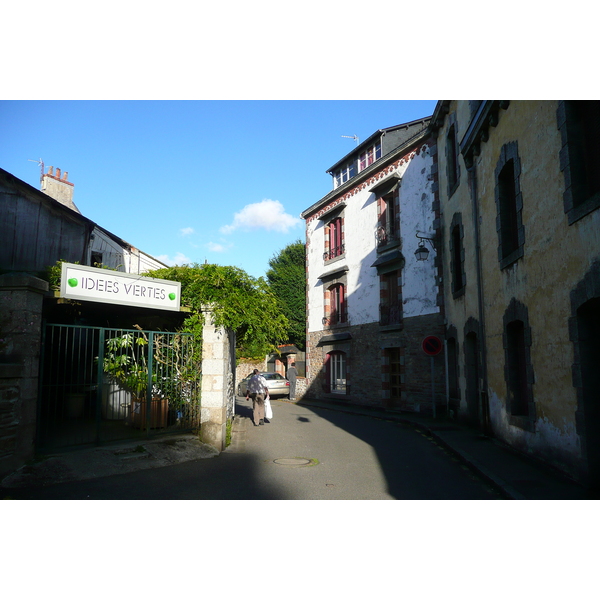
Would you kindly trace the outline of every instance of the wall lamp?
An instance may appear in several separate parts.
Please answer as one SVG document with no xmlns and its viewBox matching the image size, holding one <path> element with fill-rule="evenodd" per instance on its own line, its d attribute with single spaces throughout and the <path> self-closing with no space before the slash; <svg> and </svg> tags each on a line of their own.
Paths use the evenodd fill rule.
<svg viewBox="0 0 600 600">
<path fill-rule="evenodd" d="M 434 238 L 418 235 L 422 232 L 416 231 L 416 237 L 420 240 L 418 246 L 417 250 L 415 251 L 415 255 L 418 261 L 423 261 L 427 260 L 429 255 L 429 251 L 425 244 L 424 240 L 428 240 L 434 250 L 435 250 L 433 243 Z"/>
</svg>

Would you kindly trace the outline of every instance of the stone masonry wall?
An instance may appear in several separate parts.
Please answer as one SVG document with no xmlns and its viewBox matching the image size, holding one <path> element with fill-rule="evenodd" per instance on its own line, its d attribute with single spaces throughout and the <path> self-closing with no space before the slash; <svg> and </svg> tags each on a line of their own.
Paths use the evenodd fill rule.
<svg viewBox="0 0 600 600">
<path fill-rule="evenodd" d="M 43 295 L 48 289 L 48 284 L 38 278 L 23 274 L 6 274 L 0 276 L 0 477 L 20 467 L 34 457 L 35 447 L 36 420 Z"/>
<path fill-rule="evenodd" d="M 308 336 L 307 390 L 305 396 L 310 399 L 344 401 L 353 404 L 383 408 L 389 407 L 386 391 L 389 378 L 385 352 L 389 348 L 403 348 L 403 364 L 402 397 L 400 403 L 395 405 L 397 409 L 428 414 L 432 413 L 432 385 L 431 358 L 422 350 L 422 342 L 425 337 L 435 335 L 443 341 L 444 337 L 443 317 L 438 313 L 404 319 L 402 328 L 386 329 L 375 323 L 346 327 L 343 331 L 350 334 L 352 338 L 332 343 L 319 343 L 323 337 L 332 335 L 331 331 L 311 332 Z M 338 349 L 346 353 L 348 394 L 327 393 L 324 388 L 326 374 L 324 364 L 327 353 Z M 443 351 L 434 359 L 434 372 L 436 409 L 438 413 L 445 409 L 445 361 Z"/>
</svg>

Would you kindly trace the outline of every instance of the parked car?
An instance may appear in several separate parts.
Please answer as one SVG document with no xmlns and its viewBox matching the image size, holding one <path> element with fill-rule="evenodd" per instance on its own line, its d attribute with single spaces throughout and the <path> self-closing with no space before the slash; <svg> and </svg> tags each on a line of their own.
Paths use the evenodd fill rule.
<svg viewBox="0 0 600 600">
<path fill-rule="evenodd" d="M 262 372 L 261 374 L 267 382 L 267 386 L 269 389 L 269 396 L 285 395 L 289 395 L 289 381 L 278 373 L 266 372 Z M 252 374 L 250 374 L 239 383 L 237 389 L 237 396 L 245 396 L 247 391 L 247 386 Z"/>
</svg>

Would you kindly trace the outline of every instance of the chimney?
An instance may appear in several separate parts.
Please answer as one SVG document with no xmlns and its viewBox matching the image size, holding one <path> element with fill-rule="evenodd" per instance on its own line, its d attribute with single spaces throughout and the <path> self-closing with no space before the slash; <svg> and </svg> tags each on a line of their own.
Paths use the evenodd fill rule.
<svg viewBox="0 0 600 600">
<path fill-rule="evenodd" d="M 68 174 L 66 170 L 61 180 L 61 172 L 60 168 L 56 168 L 56 173 L 54 176 L 54 167 L 50 166 L 47 174 L 43 174 L 42 181 L 41 190 L 54 199 L 78 213 L 81 213 L 73 201 L 74 184 L 68 181 L 67 182 Z"/>
</svg>

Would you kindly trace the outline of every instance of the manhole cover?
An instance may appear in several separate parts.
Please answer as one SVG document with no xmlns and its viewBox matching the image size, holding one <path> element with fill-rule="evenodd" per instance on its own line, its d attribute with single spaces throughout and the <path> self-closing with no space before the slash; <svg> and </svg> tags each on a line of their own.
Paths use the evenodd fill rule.
<svg viewBox="0 0 600 600">
<path fill-rule="evenodd" d="M 314 464 L 316 463 L 313 460 L 304 458 L 280 458 L 273 461 L 273 462 L 280 465 L 291 466 L 304 466 Z"/>
</svg>

